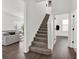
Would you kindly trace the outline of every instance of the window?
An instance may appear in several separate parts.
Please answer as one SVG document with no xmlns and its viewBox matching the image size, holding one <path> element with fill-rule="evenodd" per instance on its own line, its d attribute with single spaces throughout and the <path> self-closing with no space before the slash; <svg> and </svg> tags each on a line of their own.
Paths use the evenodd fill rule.
<svg viewBox="0 0 79 59">
<path fill-rule="evenodd" d="M 68 31 L 68 19 L 64 19 L 62 22 L 62 30 L 64 31 Z"/>
</svg>

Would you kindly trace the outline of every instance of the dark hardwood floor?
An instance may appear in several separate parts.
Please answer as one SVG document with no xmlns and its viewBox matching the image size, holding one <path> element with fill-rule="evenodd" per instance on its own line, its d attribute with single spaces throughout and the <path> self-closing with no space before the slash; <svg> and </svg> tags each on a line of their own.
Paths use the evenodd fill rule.
<svg viewBox="0 0 79 59">
<path fill-rule="evenodd" d="M 48 56 L 36 53 L 32 52 L 31 51 L 26 54 L 23 53 L 23 46 L 22 42 L 13 44 L 8 46 L 3 46 L 3 59 L 76 59 L 76 54 L 73 49 L 67 47 L 67 38 L 65 37 L 57 37 L 57 41 L 54 47 L 54 50 L 52 55 Z"/>
</svg>

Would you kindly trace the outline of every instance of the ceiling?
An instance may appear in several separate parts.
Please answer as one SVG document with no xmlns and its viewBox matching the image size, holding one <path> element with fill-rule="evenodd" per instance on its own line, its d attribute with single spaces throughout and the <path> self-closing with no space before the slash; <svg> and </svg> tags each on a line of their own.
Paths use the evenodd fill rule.
<svg viewBox="0 0 79 59">
<path fill-rule="evenodd" d="M 2 3 L 3 3 L 2 6 L 3 11 L 13 14 L 19 16 L 23 17 L 24 15 L 24 9 L 25 5 L 24 7 L 25 2 L 24 4 L 25 1 L 30 1 L 31 3 L 31 0 L 3 0 Z M 54 0 L 52 1 L 56 3 L 53 3 L 53 11 L 56 15 L 57 14 L 68 12 L 77 8 L 76 5 L 76 0 Z M 45 1 L 46 0 L 33 0 L 37 2 Z"/>
<path fill-rule="evenodd" d="M 52 13 L 57 14 L 68 13 L 73 11 L 77 9 L 77 0 L 52 0 L 54 1 L 52 7 Z"/>
</svg>

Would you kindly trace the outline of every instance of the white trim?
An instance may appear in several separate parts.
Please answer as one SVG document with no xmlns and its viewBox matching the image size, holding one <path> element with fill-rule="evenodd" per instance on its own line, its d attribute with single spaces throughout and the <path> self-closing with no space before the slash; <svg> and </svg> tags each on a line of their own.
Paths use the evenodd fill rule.
<svg viewBox="0 0 79 59">
<path fill-rule="evenodd" d="M 28 49 L 24 51 L 24 53 L 28 53 L 29 51 L 29 49 Z"/>
</svg>

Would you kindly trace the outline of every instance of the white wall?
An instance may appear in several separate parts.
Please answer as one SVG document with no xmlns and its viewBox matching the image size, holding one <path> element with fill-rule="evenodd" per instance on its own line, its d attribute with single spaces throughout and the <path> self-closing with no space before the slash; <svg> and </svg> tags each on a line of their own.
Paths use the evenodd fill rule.
<svg viewBox="0 0 79 59">
<path fill-rule="evenodd" d="M 55 30 L 54 31 L 55 27 L 55 22 L 53 14 L 52 16 L 51 14 L 48 20 L 48 49 L 51 49 L 53 52 L 53 47 L 56 41 Z"/>
<path fill-rule="evenodd" d="M 5 30 L 14 30 L 17 24 L 18 27 L 21 26 L 24 21 L 24 1 L 22 0 L 3 0 L 2 3 L 2 12 L 3 10 L 2 15 L 2 19 L 3 17 L 2 22 L 2 29 Z"/>
<path fill-rule="evenodd" d="M 77 6 L 76 2 L 77 3 L 76 1 L 78 0 L 51 0 L 53 1 L 52 6 L 52 13 L 55 14 L 61 14 L 70 12 L 78 8 L 77 7 L 76 4 Z"/>
<path fill-rule="evenodd" d="M 3 10 L 2 15 L 2 30 L 16 30 L 16 24 L 18 26 L 22 26 L 22 25 L 24 21 L 25 20 L 21 18 L 7 12 L 4 12 Z"/>
<path fill-rule="evenodd" d="M 42 22 L 45 16 L 46 12 L 46 8 L 45 5 L 46 7 L 45 2 L 37 3 L 34 1 L 29 1 L 26 5 L 26 9 L 25 14 L 26 12 L 25 17 L 25 24 L 26 22 L 25 26 L 26 30 L 25 28 L 25 37 L 26 35 L 25 39 L 26 43 L 25 42 L 26 46 L 25 44 L 26 47 L 25 48 L 28 52 L 29 46 L 30 46 L 32 41 L 33 41 L 33 37 L 34 39 L 36 32 L 37 34 L 37 31 L 40 26 L 40 25 Z"/>
<path fill-rule="evenodd" d="M 45 12 L 45 7 L 43 3 L 38 3 L 32 2 L 32 4 L 30 4 L 28 14 L 29 26 L 29 30 L 30 36 L 29 34 L 30 38 L 29 36 L 30 40 L 29 41 L 31 40 L 32 41 L 35 35 L 35 34 L 37 31 L 45 16 L 46 10 Z"/>
<path fill-rule="evenodd" d="M 56 18 L 55 23 L 55 28 L 57 24 L 58 25 L 60 26 L 59 30 L 54 29 L 57 31 L 56 32 L 56 36 L 68 36 L 68 31 L 63 31 L 63 26 L 62 22 L 64 19 L 68 19 L 68 14 L 62 14 L 58 15 L 55 15 Z M 66 29 L 67 29 L 67 28 L 66 27 Z"/>
<path fill-rule="evenodd" d="M 10 13 L 14 14 L 18 16 L 24 16 L 24 1 L 22 0 L 2 0 L 2 10 L 7 12 Z"/>
</svg>

